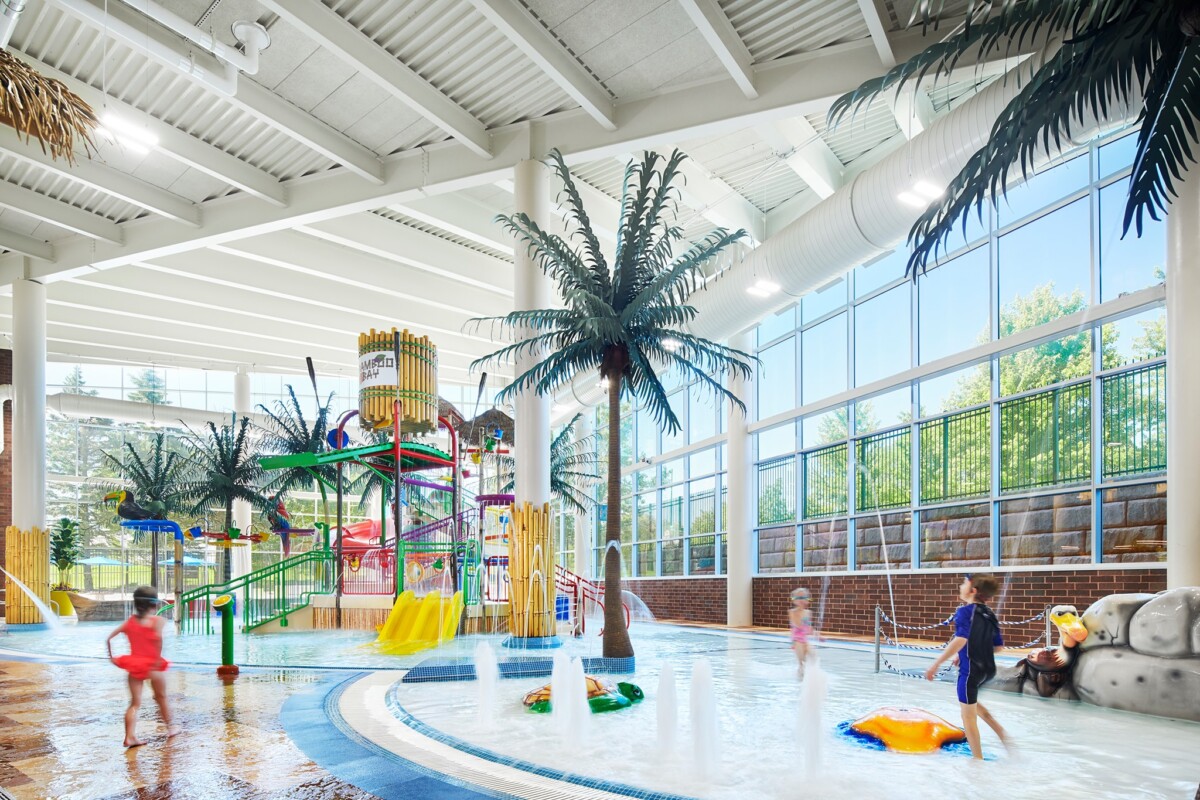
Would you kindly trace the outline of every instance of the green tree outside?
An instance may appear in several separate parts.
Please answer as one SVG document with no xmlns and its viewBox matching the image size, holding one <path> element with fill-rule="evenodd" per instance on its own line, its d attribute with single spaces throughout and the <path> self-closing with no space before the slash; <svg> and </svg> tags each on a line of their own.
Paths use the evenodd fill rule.
<svg viewBox="0 0 1200 800">
<path fill-rule="evenodd" d="M 132 376 L 131 380 L 137 390 L 129 393 L 127 400 L 156 405 L 170 405 L 171 403 L 166 394 L 167 385 L 165 380 L 159 372 L 152 368 L 147 368 Z"/>
</svg>

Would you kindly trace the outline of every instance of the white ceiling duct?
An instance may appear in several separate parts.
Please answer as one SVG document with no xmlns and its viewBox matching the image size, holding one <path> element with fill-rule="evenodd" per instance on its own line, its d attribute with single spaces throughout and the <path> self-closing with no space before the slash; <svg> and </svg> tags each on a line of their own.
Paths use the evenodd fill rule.
<svg viewBox="0 0 1200 800">
<path fill-rule="evenodd" d="M 231 423 L 232 414 L 198 409 L 146 403 L 69 393 L 57 393 L 46 396 L 46 409 L 71 417 L 98 418 L 178 427 L 180 423 L 197 430 L 211 421 L 218 426 Z M 254 424 L 265 425 L 268 419 L 262 414 L 238 414 L 239 418 L 248 415 Z"/>
<path fill-rule="evenodd" d="M 19 18 L 25 7 L 24 0 L 0 0 L 0 49 L 6 48 L 17 25 Z"/>
<path fill-rule="evenodd" d="M 245 53 L 226 45 L 210 33 L 192 24 L 182 17 L 151 0 L 123 0 L 126 4 L 188 39 L 245 74 L 252 75 L 257 74 L 260 51 L 269 47 L 271 40 L 266 28 L 254 21 L 240 20 L 233 23 L 232 31 L 236 39 L 243 45 Z"/>
</svg>

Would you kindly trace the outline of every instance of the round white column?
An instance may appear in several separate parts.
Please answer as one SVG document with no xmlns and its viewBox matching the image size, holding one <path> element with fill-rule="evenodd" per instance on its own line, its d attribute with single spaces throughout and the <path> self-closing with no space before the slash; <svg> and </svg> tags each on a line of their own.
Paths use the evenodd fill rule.
<svg viewBox="0 0 1200 800">
<path fill-rule="evenodd" d="M 735 375 L 730 377 L 729 390 L 747 406 L 748 412 L 744 415 L 733 403 L 728 403 L 726 480 L 728 488 L 726 516 L 727 520 L 727 625 L 736 627 L 753 625 L 753 589 L 752 584 L 755 525 L 753 495 L 753 446 L 747 429 L 755 404 L 755 383 L 753 378 L 743 379 Z M 753 347 L 753 330 L 730 337 L 729 346 L 750 353 Z"/>
<path fill-rule="evenodd" d="M 238 418 L 238 427 L 242 416 L 250 413 L 251 406 L 250 376 L 244 367 L 238 367 L 234 377 L 234 409 Z M 241 545 L 229 548 L 231 560 L 231 575 L 235 578 L 252 570 L 251 550 L 254 545 L 246 546 Z M 233 523 L 244 535 L 249 533 L 252 520 L 252 508 L 249 502 L 242 500 L 235 500 L 233 506 Z"/>
<path fill-rule="evenodd" d="M 47 353 L 46 332 L 46 303 L 45 286 L 33 280 L 19 279 L 13 283 L 13 337 L 12 462 L 12 522 L 16 528 L 27 531 L 35 527 L 45 528 L 46 436 L 46 400 L 45 369 Z"/>
<path fill-rule="evenodd" d="M 594 510 L 590 509 L 582 513 L 576 514 L 575 523 L 575 545 L 574 550 L 575 573 L 585 579 L 592 579 L 592 568 L 591 557 L 594 534 L 593 522 L 594 516 Z M 584 440 L 592 436 L 594 432 L 593 420 L 594 414 L 593 409 L 585 409 L 576 427 L 576 441 Z"/>
<path fill-rule="evenodd" d="M 1200 166 L 1192 164 L 1168 210 L 1166 292 L 1168 362 L 1167 368 L 1167 587 L 1200 586 L 1200 484 L 1200 419 L 1192 404 L 1200 395 Z"/>
<path fill-rule="evenodd" d="M 527 502 L 539 507 L 550 500 L 549 454 L 551 397 L 538 395 L 529 389 L 520 393 L 515 399 L 514 441 L 515 457 L 515 500 L 518 505 Z M 523 213 L 544 226 L 549 213 L 549 173 L 541 162 L 528 160 L 517 163 L 514 172 L 514 212 Z M 514 309 L 527 310 L 551 307 L 554 303 L 553 284 L 527 252 L 523 243 L 517 241 L 514 254 L 515 268 Z M 545 353 L 520 356 L 515 360 L 514 375 L 520 375 L 537 363 Z"/>
</svg>

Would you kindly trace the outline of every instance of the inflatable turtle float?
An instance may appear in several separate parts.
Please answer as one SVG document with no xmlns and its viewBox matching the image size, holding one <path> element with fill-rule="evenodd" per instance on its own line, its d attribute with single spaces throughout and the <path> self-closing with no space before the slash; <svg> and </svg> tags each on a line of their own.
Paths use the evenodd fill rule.
<svg viewBox="0 0 1200 800">
<path fill-rule="evenodd" d="M 587 693 L 587 701 L 593 713 L 599 713 L 627 708 L 645 697 L 639 686 L 624 682 L 613 684 L 588 674 L 585 678 Z M 548 684 L 527 693 L 523 699 L 523 704 L 527 709 L 536 713 L 545 713 L 551 711 L 551 688 Z"/>
</svg>

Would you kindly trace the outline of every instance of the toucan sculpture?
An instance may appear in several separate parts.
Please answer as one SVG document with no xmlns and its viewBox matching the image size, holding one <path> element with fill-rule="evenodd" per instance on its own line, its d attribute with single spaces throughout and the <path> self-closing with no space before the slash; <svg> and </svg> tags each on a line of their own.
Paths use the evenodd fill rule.
<svg viewBox="0 0 1200 800">
<path fill-rule="evenodd" d="M 117 502 L 117 515 L 122 519 L 138 521 L 150 519 L 162 520 L 166 518 L 166 505 L 160 501 L 149 501 L 145 507 L 138 505 L 132 492 L 127 490 L 119 490 L 105 495 L 104 500 L 105 503 Z"/>
</svg>

